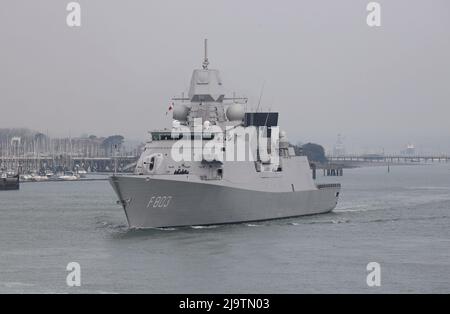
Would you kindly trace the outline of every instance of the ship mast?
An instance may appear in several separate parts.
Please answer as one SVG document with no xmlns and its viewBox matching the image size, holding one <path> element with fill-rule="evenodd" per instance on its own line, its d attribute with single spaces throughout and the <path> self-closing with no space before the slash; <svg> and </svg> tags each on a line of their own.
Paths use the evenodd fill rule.
<svg viewBox="0 0 450 314">
<path fill-rule="evenodd" d="M 204 60 L 202 66 L 204 70 L 207 70 L 208 68 L 209 63 L 207 53 L 207 39 L 204 39 Z"/>
</svg>

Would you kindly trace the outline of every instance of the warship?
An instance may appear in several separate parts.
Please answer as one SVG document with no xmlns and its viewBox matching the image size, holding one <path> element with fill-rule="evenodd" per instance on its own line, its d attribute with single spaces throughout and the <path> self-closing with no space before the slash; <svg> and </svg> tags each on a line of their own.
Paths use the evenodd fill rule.
<svg viewBox="0 0 450 314">
<path fill-rule="evenodd" d="M 173 116 L 172 128 L 151 131 L 151 138 L 146 144 L 132 175 L 113 175 L 108 178 L 118 198 L 118 202 L 123 208 L 130 228 L 149 228 L 208 225 L 269 220 L 330 212 L 336 207 L 340 191 L 340 184 L 316 184 L 312 174 L 311 166 L 306 156 L 297 156 L 289 143 L 285 132 L 278 130 L 278 112 L 245 111 L 247 98 L 225 97 L 224 88 L 219 70 L 209 69 L 206 39 L 202 68 L 194 70 L 191 79 L 188 97 L 173 98 L 169 110 Z M 247 149 L 241 157 L 235 158 L 240 152 L 235 143 L 238 137 Z"/>
</svg>

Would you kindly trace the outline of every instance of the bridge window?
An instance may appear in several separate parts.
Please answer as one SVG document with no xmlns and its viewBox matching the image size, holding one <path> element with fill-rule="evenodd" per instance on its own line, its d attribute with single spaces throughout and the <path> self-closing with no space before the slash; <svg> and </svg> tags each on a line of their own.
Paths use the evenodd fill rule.
<svg viewBox="0 0 450 314">
<path fill-rule="evenodd" d="M 172 134 L 171 132 L 153 132 L 151 133 L 152 139 L 153 141 L 170 140 L 178 140 L 183 138 L 183 133 L 176 133 Z M 210 140 L 214 139 L 214 134 L 210 133 L 191 133 L 191 140 L 199 139 Z"/>
<path fill-rule="evenodd" d="M 151 133 L 152 139 L 153 141 L 168 140 L 177 140 L 182 138 L 183 136 L 184 135 L 180 133 L 178 134 L 173 134 L 173 136 L 171 132 L 153 132 Z"/>
</svg>

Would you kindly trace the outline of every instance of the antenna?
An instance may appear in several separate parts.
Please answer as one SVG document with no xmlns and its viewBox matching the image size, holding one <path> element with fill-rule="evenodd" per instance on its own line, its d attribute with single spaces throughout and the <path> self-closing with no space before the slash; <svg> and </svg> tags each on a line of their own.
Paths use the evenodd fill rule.
<svg viewBox="0 0 450 314">
<path fill-rule="evenodd" d="M 265 81 L 264 81 L 262 86 L 260 95 L 258 105 L 256 111 L 257 112 L 258 112 L 262 98 L 265 85 Z"/>
<path fill-rule="evenodd" d="M 202 66 L 204 70 L 207 70 L 208 68 L 209 63 L 207 53 L 207 39 L 204 39 L 204 60 Z"/>
</svg>

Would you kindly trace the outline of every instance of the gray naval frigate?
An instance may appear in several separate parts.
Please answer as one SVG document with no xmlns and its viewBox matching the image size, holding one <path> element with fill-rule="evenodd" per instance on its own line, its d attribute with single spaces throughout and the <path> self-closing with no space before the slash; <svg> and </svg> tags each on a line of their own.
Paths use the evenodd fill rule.
<svg viewBox="0 0 450 314">
<path fill-rule="evenodd" d="M 340 193 L 340 184 L 315 184 L 309 162 L 306 156 L 297 156 L 288 142 L 285 132 L 277 132 L 278 112 L 245 112 L 245 98 L 226 98 L 223 89 L 222 79 L 218 70 L 208 68 L 209 64 L 205 43 L 205 54 L 202 69 L 193 70 L 188 97 L 174 98 L 172 107 L 173 124 L 171 129 L 157 130 L 151 132 L 151 137 L 138 161 L 133 175 L 114 175 L 110 177 L 110 182 L 125 212 L 128 224 L 132 228 L 145 228 L 219 224 L 267 220 L 331 212 L 335 207 Z M 254 152 L 254 159 L 224 158 L 230 142 L 240 136 L 247 145 L 250 136 L 232 134 L 237 128 L 252 129 L 257 133 L 257 145 L 246 156 Z M 173 152 L 181 152 L 182 156 L 193 158 L 181 158 Z M 261 145 L 267 139 L 267 143 L 275 143 L 276 145 Z M 189 153 L 184 154 L 183 149 L 189 149 Z M 216 148 L 205 150 L 208 145 Z M 239 153 L 233 152 L 233 157 Z"/>
</svg>

